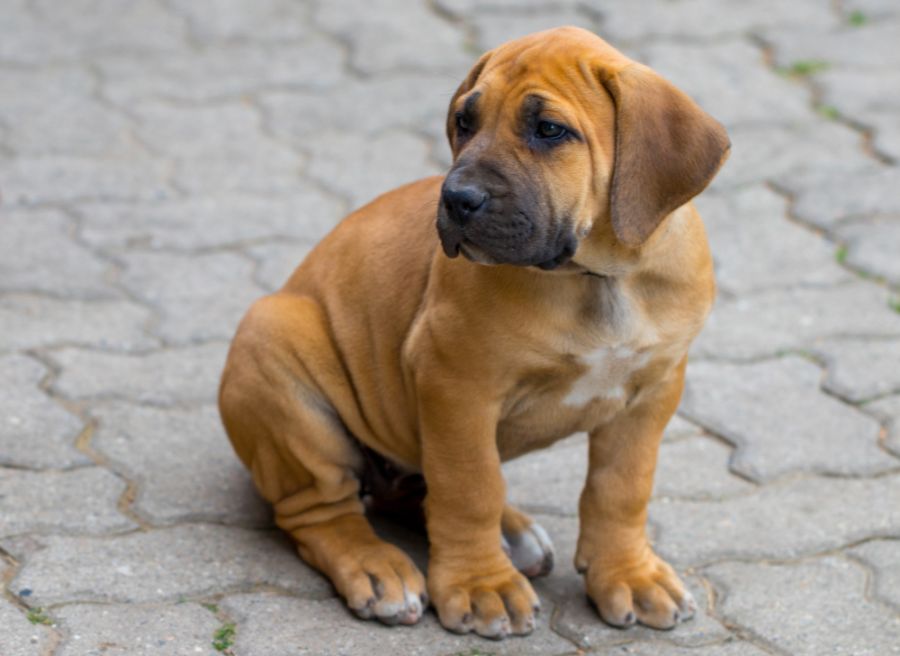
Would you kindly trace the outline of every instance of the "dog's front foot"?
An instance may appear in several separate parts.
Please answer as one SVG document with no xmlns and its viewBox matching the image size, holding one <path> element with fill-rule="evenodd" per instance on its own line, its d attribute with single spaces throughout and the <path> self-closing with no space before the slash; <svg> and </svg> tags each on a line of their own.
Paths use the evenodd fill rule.
<svg viewBox="0 0 900 656">
<path fill-rule="evenodd" d="M 670 565 L 654 554 L 648 547 L 641 556 L 630 561 L 620 561 L 606 557 L 595 558 L 588 565 L 585 572 L 587 592 L 603 620 L 614 627 L 626 628 L 637 622 L 652 628 L 664 630 L 672 629 L 680 622 L 691 618 L 696 610 L 696 603 Z"/>
<path fill-rule="evenodd" d="M 536 624 L 536 615 L 540 609 L 539 599 L 526 578 L 511 565 L 507 558 L 492 559 L 496 564 L 492 567 L 485 567 L 485 562 L 459 564 L 450 567 L 437 562 L 430 565 L 428 585 L 432 600 L 442 625 L 448 630 L 459 633 L 467 633 L 473 631 L 486 638 L 501 639 L 509 635 L 526 635 L 532 632 Z"/>
</svg>

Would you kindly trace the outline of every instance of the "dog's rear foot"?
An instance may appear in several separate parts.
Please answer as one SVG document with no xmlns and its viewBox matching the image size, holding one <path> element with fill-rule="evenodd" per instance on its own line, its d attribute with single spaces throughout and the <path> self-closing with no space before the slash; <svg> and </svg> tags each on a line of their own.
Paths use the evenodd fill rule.
<svg viewBox="0 0 900 656">
<path fill-rule="evenodd" d="M 376 619 L 387 625 L 405 624 L 410 625 L 419 621 L 428 605 L 428 599 L 425 590 L 425 579 L 406 554 L 396 547 L 387 543 L 381 543 L 346 553 L 339 559 L 338 564 L 331 573 L 333 583 L 351 610 L 361 619 Z"/>
<path fill-rule="evenodd" d="M 502 525 L 502 540 L 503 548 L 516 568 L 527 577 L 532 578 L 549 574 L 553 567 L 555 557 L 553 545 L 545 529 L 526 515 L 511 506 L 507 506 L 504 510 Z"/>
</svg>

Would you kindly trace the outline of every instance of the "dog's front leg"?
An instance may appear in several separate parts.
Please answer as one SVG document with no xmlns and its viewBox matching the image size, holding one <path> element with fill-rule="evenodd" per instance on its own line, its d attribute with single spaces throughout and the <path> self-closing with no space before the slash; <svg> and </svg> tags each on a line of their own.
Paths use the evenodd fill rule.
<svg viewBox="0 0 900 656">
<path fill-rule="evenodd" d="M 658 447 L 665 427 L 678 405 L 683 387 L 685 362 L 664 379 L 642 393 L 638 401 L 612 422 L 591 433 L 588 477 L 580 501 L 580 532 L 575 562 L 576 568 L 585 574 L 587 591 L 603 619 L 612 625 L 626 627 L 637 621 L 654 628 L 669 629 L 693 614 L 695 603 L 672 568 L 653 552 L 646 535 L 647 506 L 651 495 Z"/>
<path fill-rule="evenodd" d="M 485 403 L 485 394 L 473 393 L 470 384 L 441 385 L 439 389 L 432 388 L 420 396 L 420 417 L 423 471 L 428 489 L 425 505 L 430 547 L 428 590 L 443 627 L 456 632 L 474 631 L 485 637 L 501 638 L 509 634 L 526 635 L 533 630 L 540 603 L 529 582 L 512 564 L 502 548 L 500 524 L 505 502 L 505 489 L 496 442 L 498 406 Z"/>
</svg>

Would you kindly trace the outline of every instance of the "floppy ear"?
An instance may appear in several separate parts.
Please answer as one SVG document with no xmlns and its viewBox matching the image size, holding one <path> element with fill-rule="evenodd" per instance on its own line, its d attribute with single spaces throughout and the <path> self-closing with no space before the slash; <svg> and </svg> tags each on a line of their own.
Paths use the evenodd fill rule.
<svg viewBox="0 0 900 656">
<path fill-rule="evenodd" d="M 456 101 L 459 97 L 472 89 L 480 76 L 492 54 L 491 50 L 482 55 L 469 72 L 464 80 L 457 89 L 450 100 L 446 122 L 446 133 L 448 140 L 452 141 L 452 132 L 455 121 L 455 113 L 454 109 Z"/>
<path fill-rule="evenodd" d="M 724 128 L 714 119 L 698 107 L 689 97 L 646 66 L 633 63 L 615 70 L 600 69 L 600 79 L 615 103 L 615 150 L 610 195 L 610 207 L 612 227 L 618 239 L 627 246 L 635 247 L 643 244 L 666 216 L 698 194 L 707 186 L 727 157 L 730 147 L 730 141 Z"/>
</svg>

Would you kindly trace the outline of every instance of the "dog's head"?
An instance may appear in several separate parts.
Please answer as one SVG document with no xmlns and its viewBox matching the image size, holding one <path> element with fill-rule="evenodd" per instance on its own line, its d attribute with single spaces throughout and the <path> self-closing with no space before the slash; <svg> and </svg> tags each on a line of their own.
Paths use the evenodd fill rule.
<svg viewBox="0 0 900 656">
<path fill-rule="evenodd" d="M 482 56 L 453 96 L 446 127 L 455 160 L 443 183 L 437 225 L 444 252 L 452 258 L 462 252 L 468 259 L 487 264 L 511 264 L 555 269 L 571 260 L 582 240 L 596 228 L 607 228 L 624 249 L 639 249 L 667 215 L 704 189 L 728 155 L 729 141 L 723 127 L 698 107 L 692 100 L 650 69 L 629 59 L 594 34 L 571 26 L 534 34 L 508 43 Z"/>
</svg>

